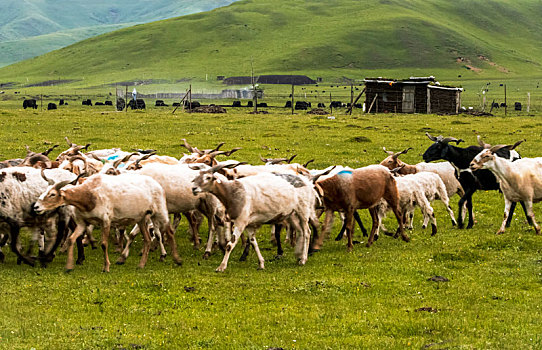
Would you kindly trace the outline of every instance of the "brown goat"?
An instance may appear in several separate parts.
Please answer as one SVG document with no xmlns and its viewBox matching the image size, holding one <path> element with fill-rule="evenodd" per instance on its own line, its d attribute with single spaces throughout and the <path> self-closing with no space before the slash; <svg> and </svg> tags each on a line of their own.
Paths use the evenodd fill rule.
<svg viewBox="0 0 542 350">
<path fill-rule="evenodd" d="M 326 215 L 323 233 L 314 240 L 313 249 L 317 249 L 321 246 L 324 235 L 329 229 L 331 219 L 334 211 L 344 212 L 346 216 L 346 229 L 348 240 L 347 250 L 351 251 L 353 247 L 352 241 L 354 212 L 358 209 L 369 209 L 373 222 L 367 248 L 374 242 L 375 233 L 378 227 L 377 205 L 382 198 L 386 201 L 394 213 L 399 226 L 396 235 L 400 234 L 403 240 L 408 242 L 410 239 L 404 231 L 402 214 L 399 209 L 399 198 L 395 180 L 388 169 L 380 165 L 371 165 L 366 167 L 350 170 L 344 170 L 333 176 L 318 181 L 317 186 L 323 191 L 323 199 Z"/>
</svg>

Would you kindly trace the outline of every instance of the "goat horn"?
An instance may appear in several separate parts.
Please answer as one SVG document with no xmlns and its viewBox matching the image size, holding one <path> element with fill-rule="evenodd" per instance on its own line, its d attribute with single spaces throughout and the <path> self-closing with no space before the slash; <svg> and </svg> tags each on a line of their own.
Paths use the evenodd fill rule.
<svg viewBox="0 0 542 350">
<path fill-rule="evenodd" d="M 412 149 L 412 147 L 408 147 L 408 148 L 398 153 L 398 155 L 402 154 L 406 154 L 408 151 Z"/>
<path fill-rule="evenodd" d="M 311 179 L 313 183 L 316 183 L 318 179 L 322 176 L 328 175 L 332 170 L 336 168 L 336 166 L 334 166 L 329 169 L 323 172 L 312 177 L 312 179 Z"/>
<path fill-rule="evenodd" d="M 74 155 L 76 156 L 72 156 L 67 159 L 69 160 L 67 161 L 72 162 L 76 160 L 81 160 L 85 163 L 87 163 L 87 159 L 81 155 Z"/>
<path fill-rule="evenodd" d="M 524 140 L 517 141 L 515 144 L 511 145 L 508 145 L 507 148 L 508 150 L 512 150 L 514 149 L 522 143 L 526 141 L 526 139 L 522 139 Z"/>
<path fill-rule="evenodd" d="M 407 164 L 402 164 L 402 165 L 391 170 L 390 171 L 394 176 L 398 175 L 398 172 Z"/>
<path fill-rule="evenodd" d="M 211 159 L 219 155 L 226 154 L 226 152 L 224 151 L 214 151 L 210 153 L 207 153 L 207 154 Z"/>
<path fill-rule="evenodd" d="M 384 152 L 385 152 L 389 155 L 393 155 L 396 154 L 392 151 L 389 151 L 385 148 L 387 147 L 383 147 Z"/>
<path fill-rule="evenodd" d="M 225 143 L 226 142 L 222 142 L 220 143 L 212 150 L 211 151 L 211 152 L 218 151 Z"/>
<path fill-rule="evenodd" d="M 154 153 L 151 153 L 147 154 L 137 160 L 136 160 L 135 164 L 138 165 L 139 165 L 140 162 L 149 158 L 154 155 L 156 154 Z"/>
<path fill-rule="evenodd" d="M 287 160 L 287 163 L 290 164 L 293 159 L 298 155 L 296 154 L 294 155 Z"/>
<path fill-rule="evenodd" d="M 229 156 L 235 152 L 242 149 L 241 147 L 237 147 L 232 149 L 231 150 L 224 153 L 224 155 Z"/>
<path fill-rule="evenodd" d="M 31 151 L 28 145 L 25 145 L 25 147 L 27 151 L 27 157 L 33 154 L 34 152 Z"/>
<path fill-rule="evenodd" d="M 102 159 L 100 158 L 95 154 L 91 152 L 88 153 L 84 155 L 89 156 L 94 159 L 100 161 L 102 161 Z"/>
<path fill-rule="evenodd" d="M 135 152 L 125 156 L 124 158 L 116 160 L 113 164 L 113 167 L 116 168 L 122 163 L 128 162 L 130 158 L 135 155 L 137 155 L 140 153 Z"/>
<path fill-rule="evenodd" d="M 460 144 L 458 143 L 465 141 L 461 139 L 457 139 L 453 137 L 445 137 L 447 138 L 443 138 L 439 141 L 443 143 L 456 142 L 456 144 Z"/>
<path fill-rule="evenodd" d="M 66 135 L 65 139 L 68 145 L 68 146 L 73 147 L 71 146 L 76 145 L 70 141 Z"/>
<path fill-rule="evenodd" d="M 152 153 L 157 151 L 154 149 L 144 149 L 146 150 L 140 149 L 132 149 L 132 150 L 142 154 L 147 154 Z"/>
<path fill-rule="evenodd" d="M 41 153 L 42 154 L 46 156 L 57 147 L 60 145 L 57 145 L 59 144 L 55 145 L 47 150 Z"/>
<path fill-rule="evenodd" d="M 78 180 L 82 177 L 87 177 L 88 175 L 87 171 L 83 172 L 77 176 L 75 180 L 71 181 L 70 184 L 75 185 L 76 185 Z"/>
<path fill-rule="evenodd" d="M 303 164 L 303 167 L 306 168 L 307 168 L 307 167 L 310 163 L 315 161 L 316 160 L 312 159 Z"/>
<path fill-rule="evenodd" d="M 259 156 L 260 160 L 264 163 L 266 163 L 271 159 L 264 158 L 260 155 Z"/>
<path fill-rule="evenodd" d="M 489 149 L 491 146 L 491 145 L 486 143 L 483 141 L 482 140 L 480 135 L 477 135 L 477 139 L 480 146 L 485 149 Z"/>
<path fill-rule="evenodd" d="M 206 171 L 206 172 L 213 173 L 225 168 L 231 169 L 241 165 L 248 164 L 245 162 L 237 162 L 239 163 L 231 164 L 233 163 L 227 164 L 220 164 L 212 167 L 207 170 Z"/>
<path fill-rule="evenodd" d="M 507 148 L 509 146 L 507 145 L 494 145 L 496 146 L 492 146 L 489 150 L 491 153 L 495 153 L 501 149 L 503 148 Z"/>
<path fill-rule="evenodd" d="M 197 152 L 196 149 L 189 144 L 188 143 L 186 139 L 184 138 L 182 139 L 183 143 L 181 146 L 185 147 L 187 150 L 193 153 L 200 153 L 199 150 Z"/>
<path fill-rule="evenodd" d="M 54 180 L 50 179 L 45 176 L 44 169 L 41 169 L 41 175 L 44 180 L 48 182 L 49 185 L 54 185 Z"/>
<path fill-rule="evenodd" d="M 288 158 L 276 158 L 274 159 L 268 159 L 268 162 L 272 164 L 272 165 L 279 164 L 283 162 L 288 162 Z"/>
<path fill-rule="evenodd" d="M 431 135 L 427 132 L 426 131 L 426 135 L 431 141 L 436 142 L 437 142 L 437 138 Z"/>
</svg>

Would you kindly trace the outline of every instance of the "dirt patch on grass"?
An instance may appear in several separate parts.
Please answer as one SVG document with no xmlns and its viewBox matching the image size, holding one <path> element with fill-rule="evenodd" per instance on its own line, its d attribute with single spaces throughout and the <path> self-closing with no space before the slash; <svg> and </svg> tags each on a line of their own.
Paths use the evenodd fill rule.
<svg viewBox="0 0 542 350">
<path fill-rule="evenodd" d="M 373 142 L 370 139 L 364 136 L 359 136 L 349 139 L 350 142 L 364 143 L 365 142 Z"/>
<path fill-rule="evenodd" d="M 50 86 L 66 84 L 79 81 L 81 80 L 78 80 L 69 79 L 67 80 L 49 80 L 37 83 L 27 85 L 24 87 L 37 87 Z"/>
</svg>

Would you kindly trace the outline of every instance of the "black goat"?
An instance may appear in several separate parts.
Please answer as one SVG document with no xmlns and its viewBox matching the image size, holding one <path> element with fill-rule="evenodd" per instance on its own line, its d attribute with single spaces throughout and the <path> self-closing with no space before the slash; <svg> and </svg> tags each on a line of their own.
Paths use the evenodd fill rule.
<svg viewBox="0 0 542 350">
<path fill-rule="evenodd" d="M 449 145 L 449 142 L 456 142 L 457 145 L 465 140 L 449 137 L 443 138 L 442 136 L 436 137 L 426 133 L 429 139 L 434 142 L 423 154 L 423 158 L 425 162 L 429 162 L 442 159 L 448 161 L 454 165 L 459 171 L 456 175 L 465 192 L 459 201 L 458 227 L 464 228 L 462 207 L 466 201 L 469 217 L 467 229 L 472 228 L 474 224 L 472 209 L 472 197 L 476 190 L 500 190 L 500 186 L 492 172 L 485 169 L 472 171 L 468 168 L 472 159 L 485 148 L 481 146 L 471 146 L 464 148 Z M 511 151 L 520 143 L 516 143 L 513 147 L 500 149 L 496 154 L 501 157 L 513 161 L 521 158 L 516 151 Z M 516 203 L 511 206 L 509 218 L 505 226 L 509 227 L 515 207 Z M 529 222 L 531 221 L 527 213 L 524 203 L 520 202 Z M 482 146 L 484 144 L 479 138 L 479 142 Z"/>
</svg>

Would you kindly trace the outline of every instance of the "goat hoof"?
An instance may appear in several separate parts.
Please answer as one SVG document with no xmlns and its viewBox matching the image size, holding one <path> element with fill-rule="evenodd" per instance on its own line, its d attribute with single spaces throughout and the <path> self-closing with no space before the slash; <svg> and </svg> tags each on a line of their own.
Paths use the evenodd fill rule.
<svg viewBox="0 0 542 350">
<path fill-rule="evenodd" d="M 426 230 L 425 229 L 428 227 L 426 225 L 422 225 L 422 229 Z M 407 227 L 407 229 L 411 230 L 414 228 L 410 227 Z"/>
<path fill-rule="evenodd" d="M 495 233 L 497 234 L 495 235 L 500 235 L 504 234 L 504 231 L 499 231 Z"/>
<path fill-rule="evenodd" d="M 116 261 L 116 265 L 124 265 L 125 261 L 124 259 L 120 259 L 120 258 Z"/>
<path fill-rule="evenodd" d="M 379 235 L 378 234 L 374 236 L 374 241 L 377 241 L 379 239 Z"/>
<path fill-rule="evenodd" d="M 67 274 L 72 272 L 73 270 L 73 268 L 66 268 L 65 270 L 65 274 L 66 272 Z"/>
<path fill-rule="evenodd" d="M 0 263 L 4 263 L 5 259 L 5 257 L 4 253 L 0 252 Z"/>
<path fill-rule="evenodd" d="M 402 236 L 403 241 L 408 242 L 410 242 L 411 238 L 410 240 L 410 237 L 409 237 L 405 235 L 406 236 Z"/>
<path fill-rule="evenodd" d="M 243 255 L 242 255 L 239 260 L 241 262 L 243 262 L 247 260 L 247 256 Z"/>
<path fill-rule="evenodd" d="M 279 260 L 283 258 L 283 257 L 282 253 L 281 255 L 277 255 L 272 259 L 275 260 Z"/>
<path fill-rule="evenodd" d="M 164 262 L 166 258 L 166 254 L 162 255 L 160 255 L 159 261 L 162 262 Z"/>
<path fill-rule="evenodd" d="M 174 260 L 174 263 L 178 266 L 182 266 L 182 260 Z"/>
<path fill-rule="evenodd" d="M 16 264 L 17 262 L 17 265 L 21 265 L 22 263 L 22 259 L 18 257 L 17 260 Z"/>
<path fill-rule="evenodd" d="M 260 266 L 256 269 L 259 270 L 263 270 L 266 268 L 261 266 Z"/>
<path fill-rule="evenodd" d="M 367 242 L 366 245 L 367 248 L 371 247 L 372 243 L 373 242 Z"/>
<path fill-rule="evenodd" d="M 203 254 L 203 259 L 206 260 L 208 260 L 210 257 L 211 253 L 207 251 Z"/>
<path fill-rule="evenodd" d="M 82 265 L 84 261 L 84 259 L 79 259 L 76 261 L 76 265 Z"/>
</svg>

